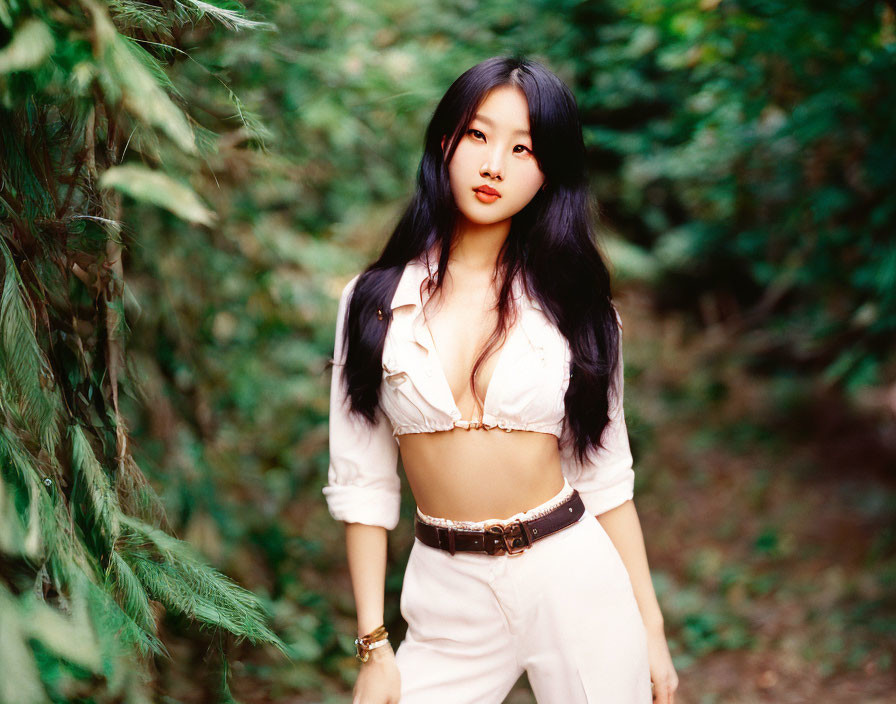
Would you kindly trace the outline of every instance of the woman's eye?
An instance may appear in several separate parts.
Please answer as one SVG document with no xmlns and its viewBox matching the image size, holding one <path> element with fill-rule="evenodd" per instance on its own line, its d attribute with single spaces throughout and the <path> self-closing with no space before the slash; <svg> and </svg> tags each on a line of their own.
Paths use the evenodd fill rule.
<svg viewBox="0 0 896 704">
<path fill-rule="evenodd" d="M 485 136 L 482 132 L 473 128 L 467 129 L 465 134 L 471 135 L 477 139 L 482 138 L 484 141 Z M 513 148 L 515 153 L 524 153 L 516 151 L 517 148 L 520 147 L 526 152 L 532 153 L 530 149 L 524 145 L 518 144 Z"/>
</svg>

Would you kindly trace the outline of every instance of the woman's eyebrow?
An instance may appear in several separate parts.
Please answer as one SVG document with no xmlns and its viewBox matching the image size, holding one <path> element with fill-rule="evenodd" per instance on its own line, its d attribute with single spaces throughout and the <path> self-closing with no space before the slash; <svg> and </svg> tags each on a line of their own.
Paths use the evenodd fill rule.
<svg viewBox="0 0 896 704">
<path fill-rule="evenodd" d="M 474 119 L 477 119 L 485 123 L 490 127 L 494 127 L 494 122 L 489 118 L 484 116 L 477 113 L 474 115 Z M 513 134 L 520 133 L 529 136 L 530 134 L 529 130 L 518 129 L 513 132 Z"/>
</svg>

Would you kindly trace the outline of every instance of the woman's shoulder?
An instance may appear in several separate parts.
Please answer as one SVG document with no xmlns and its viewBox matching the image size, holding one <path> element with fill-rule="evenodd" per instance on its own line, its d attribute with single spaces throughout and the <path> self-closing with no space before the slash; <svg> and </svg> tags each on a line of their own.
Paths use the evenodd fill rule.
<svg viewBox="0 0 896 704">
<path fill-rule="evenodd" d="M 352 294 L 358 280 L 363 272 L 359 272 L 351 277 L 343 287 L 340 294 L 340 305 L 346 305 Z"/>
<path fill-rule="evenodd" d="M 397 268 L 399 281 L 397 285 L 399 289 L 403 283 L 417 285 L 428 273 L 430 277 L 434 273 L 436 264 L 427 260 L 423 253 L 411 259 Z M 366 269 L 357 273 L 343 286 L 340 297 L 340 302 L 343 306 L 347 305 L 359 280 L 367 270 Z"/>
</svg>

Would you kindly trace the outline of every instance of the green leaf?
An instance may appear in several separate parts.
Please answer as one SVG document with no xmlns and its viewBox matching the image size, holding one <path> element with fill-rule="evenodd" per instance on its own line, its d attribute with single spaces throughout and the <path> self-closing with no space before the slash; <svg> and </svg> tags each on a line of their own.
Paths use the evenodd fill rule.
<svg viewBox="0 0 896 704">
<path fill-rule="evenodd" d="M 100 178 L 99 185 L 104 188 L 113 188 L 136 199 L 163 207 L 180 217 L 191 222 L 210 226 L 215 221 L 216 215 L 204 206 L 197 195 L 191 188 L 163 173 L 136 164 L 108 168 Z"/>
<path fill-rule="evenodd" d="M 52 54 L 55 44 L 52 34 L 46 24 L 35 18 L 30 18 L 25 20 L 15 32 L 12 39 L 0 52 L 0 74 L 34 68 L 40 65 Z"/>
<path fill-rule="evenodd" d="M 153 125 L 169 136 L 179 147 L 192 155 L 197 152 L 194 134 L 184 113 L 172 103 L 159 81 L 133 53 L 146 51 L 120 35 L 105 10 L 93 0 L 83 0 L 93 14 L 95 35 L 97 44 L 99 79 L 109 96 L 114 99 L 120 96 L 126 109 L 148 124 Z"/>
</svg>

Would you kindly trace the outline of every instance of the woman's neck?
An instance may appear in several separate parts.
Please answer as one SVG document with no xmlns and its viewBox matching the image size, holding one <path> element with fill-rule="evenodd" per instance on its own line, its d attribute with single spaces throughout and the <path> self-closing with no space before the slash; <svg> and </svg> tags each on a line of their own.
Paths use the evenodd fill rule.
<svg viewBox="0 0 896 704">
<path fill-rule="evenodd" d="M 510 221 L 485 225 L 479 225 L 467 222 L 459 228 L 453 240 L 449 257 L 449 262 L 469 271 L 493 272 L 496 267 L 499 252 L 510 231 Z"/>
</svg>

